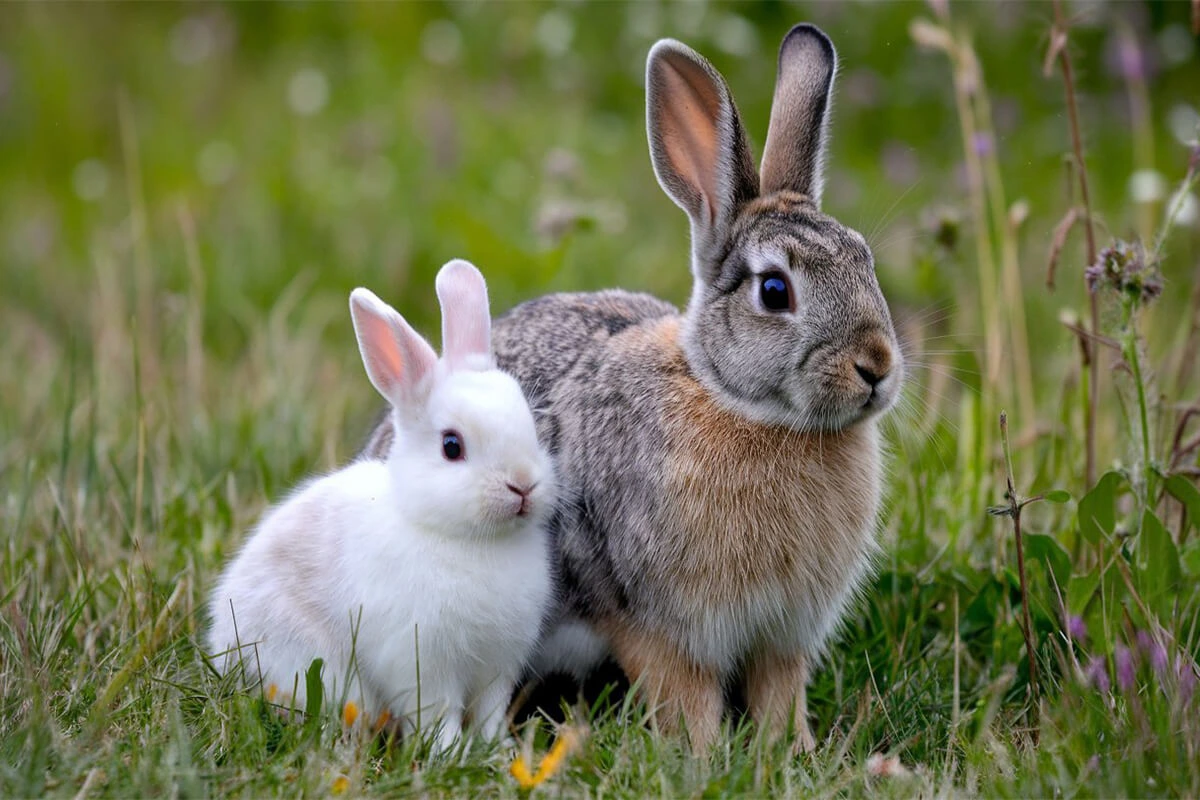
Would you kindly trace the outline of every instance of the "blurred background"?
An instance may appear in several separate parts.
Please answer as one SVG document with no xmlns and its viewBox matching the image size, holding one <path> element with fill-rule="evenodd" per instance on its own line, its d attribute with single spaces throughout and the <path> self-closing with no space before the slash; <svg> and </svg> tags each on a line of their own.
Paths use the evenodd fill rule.
<svg viewBox="0 0 1200 800">
<path fill-rule="evenodd" d="M 642 76 L 646 51 L 659 36 L 679 37 L 709 57 L 728 80 L 756 146 L 765 136 L 778 42 L 793 22 L 810 19 L 828 31 L 841 53 L 824 208 L 869 236 L 882 280 L 918 365 L 910 407 L 917 416 L 955 420 L 960 394 L 976 395 L 990 382 L 984 356 L 988 305 L 1021 305 L 1033 364 L 1026 377 L 992 376 L 1001 402 L 1025 391 L 1023 414 L 1045 413 L 1077 358 L 1078 343 L 1058 318 L 1086 307 L 1083 240 L 1077 229 L 1064 245 L 1057 292 L 1044 288 L 1052 231 L 1075 200 L 1061 75 L 1042 72 L 1054 10 L 1048 2 L 954 4 L 950 18 L 941 3 L 465 3 L 383 4 L 12 5 L 0 20 L 0 313 L 3 326 L 0 414 L 4 467 L 60 447 L 64 424 L 120 450 L 136 440 L 136 403 L 150 438 L 207 460 L 205 475 L 244 468 L 246 454 L 283 469 L 260 469 L 286 483 L 318 461 L 326 466 L 351 454 L 375 400 L 358 366 L 345 301 L 352 286 L 369 285 L 437 340 L 433 274 L 450 257 L 471 258 L 489 277 L 495 313 L 543 292 L 621 286 L 684 302 L 688 289 L 686 218 L 656 186 L 645 143 Z M 1200 116 L 1200 61 L 1185 2 L 1066 3 L 1094 205 L 1102 236 L 1153 235 L 1185 171 Z M 1021 287 L 987 303 L 967 155 L 997 173 L 1000 228 L 989 233 L 998 273 L 1002 238 L 1012 242 Z M 1175 331 L 1195 279 L 1197 204 L 1182 197 L 1165 267 L 1166 307 L 1150 324 Z M 925 25 L 943 25 L 974 45 L 974 64 L 949 60 Z M 955 85 L 987 101 L 966 140 Z M 87 384 L 92 402 L 67 409 L 63 397 Z"/>
<path fill-rule="evenodd" d="M 381 403 L 361 370 L 346 303 L 353 286 L 368 285 L 438 341 L 433 275 L 449 258 L 468 257 L 488 276 L 494 314 L 545 292 L 624 286 L 683 304 L 689 291 L 687 220 L 656 185 L 645 142 L 643 72 L 647 49 L 661 36 L 677 37 L 707 56 L 728 81 L 757 151 L 765 136 L 779 41 L 802 19 L 824 27 L 841 54 L 823 208 L 866 235 L 908 351 L 911 381 L 886 430 L 894 457 L 881 570 L 840 649 L 812 686 L 819 730 L 847 725 L 860 687 L 879 686 L 891 712 L 873 716 L 858 748 L 919 741 L 915 757 L 940 759 L 957 733 L 960 707 L 991 713 L 1023 662 L 1008 522 L 984 514 L 1005 493 L 996 414 L 1009 410 L 1018 484 L 1031 494 L 1058 486 L 1077 499 L 1093 488 L 1083 450 L 1088 406 L 1076 327 L 1090 323 L 1085 236 L 1063 82 L 1050 2 L 645 2 L 6 4 L 0 7 L 0 519 L 9 538 L 0 559 L 0 601 L 17 622 L 0 626 L 9 668 L 0 668 L 4 719 L 26 726 L 3 750 L 30 768 L 21 794 L 41 794 L 45 771 L 25 750 L 63 746 L 58 733 L 139 685 L 153 687 L 120 708 L 131 753 L 162 740 L 178 684 L 217 698 L 186 712 L 211 760 L 235 752 L 218 720 L 236 694 L 203 671 L 195 645 L 203 598 L 221 563 L 263 509 L 304 475 L 342 463 L 356 451 Z M 1133 315 L 1109 293 L 1100 298 L 1100 335 L 1142 344 L 1101 350 L 1096 476 L 1115 463 L 1142 489 L 1148 463 L 1179 480 L 1200 475 L 1200 439 L 1184 408 L 1200 399 L 1200 216 L 1194 179 L 1199 168 L 1200 56 L 1193 1 L 1109 3 L 1064 2 L 1098 251 L 1117 238 L 1143 241 L 1160 298 Z M 1035 620 L 1044 651 L 1063 641 L 1059 588 L 1071 576 L 1070 611 L 1087 620 L 1101 658 L 1140 604 L 1112 602 L 1119 581 L 1082 511 L 1040 503 L 1026 519 L 1038 542 Z M 1160 498 L 1170 570 L 1137 566 L 1139 585 L 1163 590 L 1161 619 L 1195 655 L 1200 548 L 1178 503 Z M 1065 710 L 1057 730 L 1078 738 L 1074 774 L 1092 774 L 1095 742 L 1122 734 L 1136 715 L 1081 728 Z M 128 783 L 128 795 L 161 793 L 152 766 L 177 757 L 157 749 L 140 761 L 114 755 L 108 771 L 147 769 L 149 784 Z M 1108 484 L 1105 502 L 1122 547 L 1142 506 Z M 1147 732 L 1137 778 L 1160 775 L 1155 743 L 1200 740 L 1193 734 Z M 81 739 L 73 759 L 56 757 L 68 781 L 91 772 L 94 748 Z M 1152 447 L 1140 447 L 1136 387 L 1148 388 Z M 1097 784 L 1089 794 L 1142 794 L 1148 783 Z M 1130 381 L 1128 354 L 1141 352 L 1144 381 Z M 131 682 L 151 654 L 155 683 Z M 1194 777 L 1194 751 L 1179 756 L 1178 773 Z M 246 750 L 245 773 L 258 775 L 258 750 Z M 997 762 L 989 743 L 976 764 Z"/>
</svg>

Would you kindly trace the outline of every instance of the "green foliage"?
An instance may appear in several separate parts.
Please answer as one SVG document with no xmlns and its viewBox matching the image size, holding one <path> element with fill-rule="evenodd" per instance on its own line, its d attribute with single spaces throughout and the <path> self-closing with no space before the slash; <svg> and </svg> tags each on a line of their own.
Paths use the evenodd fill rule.
<svg viewBox="0 0 1200 800">
<path fill-rule="evenodd" d="M 1079 534 L 1091 545 L 1099 545 L 1102 540 L 1111 537 L 1115 531 L 1116 519 L 1116 503 L 1118 493 L 1127 482 L 1124 476 L 1117 472 L 1106 472 L 1079 502 L 1078 515 Z"/>
<path fill-rule="evenodd" d="M 1200 67 L 1186 4 L 1152 2 L 1091 7 L 1073 17 L 1068 50 L 1075 62 L 1098 248 L 1112 248 L 1090 265 L 1080 221 L 1061 244 L 1054 291 L 1043 290 L 1046 249 L 1075 196 L 1061 77 L 1041 74 L 1050 5 L 953 4 L 948 23 L 932 4 L 641 4 L 18 5 L 5 8 L 0 30 L 0 584 L 0 796 L 329 795 L 345 778 L 347 794 L 517 797 L 508 747 L 480 745 L 438 760 L 418 738 L 387 742 L 345 731 L 336 708 L 321 707 L 319 661 L 304 675 L 307 707 L 288 711 L 234 675 L 218 676 L 201 651 L 205 595 L 257 516 L 306 475 L 341 464 L 354 453 L 379 402 L 359 366 L 345 304 L 351 287 L 369 285 L 427 333 L 437 330 L 432 277 L 446 259 L 467 256 L 485 272 L 496 312 L 544 292 L 624 286 L 685 303 L 689 289 L 686 219 L 656 187 L 646 152 L 641 69 L 653 39 L 675 35 L 707 54 L 728 78 L 753 141 L 764 140 L 777 40 L 798 18 L 818 22 L 835 38 L 842 59 L 823 209 L 866 234 L 907 349 L 906 397 L 884 426 L 892 456 L 878 567 L 809 688 L 818 752 L 797 758 L 735 718 L 709 760 L 653 732 L 634 698 L 571 711 L 590 739 L 538 793 L 599 796 L 847 795 L 1140 796 L 1200 794 L 1196 661 L 1200 651 L 1200 453 L 1185 409 L 1200 397 L 1195 357 L 1200 239 L 1173 187 L 1194 188 L 1197 153 L 1186 143 Z M 1027 663 L 1015 545 L 995 418 L 1000 408 L 1020 409 L 1010 419 L 1038 681 L 1035 693 Z M 1089 327 L 1088 265 L 1100 292 L 1097 480 L 1087 481 L 1084 448 L 1089 389 L 1073 327 Z M 552 727 L 536 720 L 518 732 L 539 753 L 550 747 Z M 902 769 L 885 776 L 878 755 L 896 756 Z M 964 119 L 977 133 L 964 148 Z"/>
</svg>

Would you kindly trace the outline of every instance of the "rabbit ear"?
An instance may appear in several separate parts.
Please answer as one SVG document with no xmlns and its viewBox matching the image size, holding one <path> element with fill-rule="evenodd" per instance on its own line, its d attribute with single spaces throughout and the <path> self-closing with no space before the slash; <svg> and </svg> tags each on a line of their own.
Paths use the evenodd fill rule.
<svg viewBox="0 0 1200 800">
<path fill-rule="evenodd" d="M 825 150 L 826 126 L 837 59 L 832 42 L 819 28 L 809 24 L 798 24 L 789 31 L 781 45 L 772 109 L 761 169 L 762 193 L 766 195 L 781 190 L 789 190 L 805 194 L 819 207 L 822 188 L 822 162 Z"/>
<path fill-rule="evenodd" d="M 656 43 L 649 53 L 647 65 L 647 123 L 652 162 L 662 189 L 691 217 L 694 244 L 711 244 L 725 233 L 739 208 L 758 194 L 758 179 L 746 140 L 745 132 L 725 81 L 705 59 L 680 42 L 664 39 Z"/>
<path fill-rule="evenodd" d="M 437 365 L 437 356 L 429 344 L 407 324 L 401 315 L 366 288 L 357 288 L 350 295 L 350 308 L 355 331 L 366 372 L 375 388 L 394 406 L 410 403 L 418 396 L 418 390 Z"/>
<path fill-rule="evenodd" d="M 451 369 L 473 368 L 486 369 L 491 368 L 490 317 L 486 283 L 483 276 L 475 266 L 465 260 L 455 259 L 443 266 L 436 277 L 436 289 L 442 313 L 443 337 L 443 357 Z"/>
</svg>

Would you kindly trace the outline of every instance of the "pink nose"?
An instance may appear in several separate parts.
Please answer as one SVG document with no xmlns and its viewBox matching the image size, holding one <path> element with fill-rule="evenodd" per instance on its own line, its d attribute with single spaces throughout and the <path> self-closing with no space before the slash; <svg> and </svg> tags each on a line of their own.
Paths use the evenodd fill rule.
<svg viewBox="0 0 1200 800">
<path fill-rule="evenodd" d="M 507 488 L 520 498 L 520 501 L 516 512 L 519 517 L 528 514 L 530 505 L 530 494 L 536 488 L 536 484 L 524 486 L 520 486 L 510 483 L 506 483 Z"/>
</svg>

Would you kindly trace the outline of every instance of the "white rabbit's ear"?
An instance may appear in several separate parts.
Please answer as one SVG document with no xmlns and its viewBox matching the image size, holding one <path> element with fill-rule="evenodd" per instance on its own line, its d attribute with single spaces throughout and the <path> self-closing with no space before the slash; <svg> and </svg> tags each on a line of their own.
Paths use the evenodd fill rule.
<svg viewBox="0 0 1200 800">
<path fill-rule="evenodd" d="M 705 59 L 679 41 L 664 39 L 655 44 L 648 55 L 646 76 L 648 137 L 655 174 L 664 190 L 690 216 L 695 242 L 702 245 L 714 243 L 724 235 L 741 205 L 758 196 L 758 178 L 746 139 L 745 132 L 725 81 Z"/>
<path fill-rule="evenodd" d="M 836 52 L 830 39 L 818 28 L 809 24 L 799 24 L 791 29 L 781 44 L 771 115 L 761 168 L 761 187 L 764 195 L 781 190 L 789 190 L 807 195 L 819 208 L 823 183 L 822 168 L 832 88 L 837 61 Z"/>
<path fill-rule="evenodd" d="M 443 266 L 436 277 L 436 289 L 442 313 L 443 343 L 443 357 L 451 369 L 489 369 L 492 365 L 490 334 L 491 324 L 486 284 L 483 276 L 475 266 L 465 260 L 455 259 Z"/>
<path fill-rule="evenodd" d="M 366 288 L 357 288 L 350 295 L 350 306 L 353 323 L 365 369 L 373 385 L 393 406 L 408 404 L 417 398 L 420 387 L 432 373 L 437 363 L 437 357 L 431 346 L 391 307 Z"/>
</svg>

